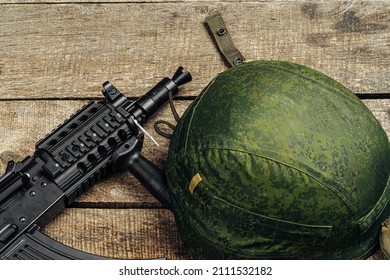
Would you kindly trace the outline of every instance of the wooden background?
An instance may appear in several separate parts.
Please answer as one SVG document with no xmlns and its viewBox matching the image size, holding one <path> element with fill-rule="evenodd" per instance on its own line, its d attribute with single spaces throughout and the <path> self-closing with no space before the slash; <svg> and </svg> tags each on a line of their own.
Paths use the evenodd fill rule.
<svg viewBox="0 0 390 280">
<path fill-rule="evenodd" d="M 0 172 L 9 160 L 20 160 L 33 153 L 35 142 L 44 136 L 90 99 L 101 99 L 101 84 L 108 80 L 130 97 L 139 97 L 163 77 L 171 75 L 180 64 L 193 74 L 193 82 L 182 88 L 180 100 L 174 102 L 181 114 L 205 85 L 218 73 L 226 69 L 203 23 L 205 16 L 214 9 L 221 11 L 237 46 L 247 59 L 285 60 L 306 65 L 321 71 L 347 86 L 358 95 L 379 120 L 386 132 L 390 134 L 390 1 L 296 1 L 292 0 L 256 1 L 183 1 L 145 0 L 141 1 L 51 0 L 0 0 Z M 105 180 L 81 197 L 45 228 L 44 232 L 55 239 L 72 247 L 96 254 L 117 258 L 152 258 L 185 259 L 189 258 L 179 239 L 172 214 L 165 209 L 138 184 L 129 173 Z M 143 154 L 163 168 L 169 142 L 153 132 L 152 119 L 146 127 L 163 147 L 158 148 L 147 139 Z M 168 105 L 155 118 L 172 120 Z M 371 258 L 382 257 L 378 253 Z"/>
</svg>

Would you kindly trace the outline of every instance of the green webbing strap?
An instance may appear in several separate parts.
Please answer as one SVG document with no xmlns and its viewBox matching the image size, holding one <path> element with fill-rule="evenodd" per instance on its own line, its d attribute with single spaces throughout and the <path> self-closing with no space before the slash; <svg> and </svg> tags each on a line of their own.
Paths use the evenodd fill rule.
<svg viewBox="0 0 390 280">
<path fill-rule="evenodd" d="M 240 64 L 244 62 L 245 60 L 242 54 L 236 49 L 234 45 L 231 37 L 219 12 L 217 11 L 206 17 L 205 21 L 209 28 L 212 35 L 215 40 L 220 51 L 229 64 L 231 66 L 235 66 Z M 154 125 L 155 131 L 160 135 L 166 138 L 170 139 L 173 134 L 165 132 L 161 129 L 161 125 L 164 125 L 173 131 L 175 129 L 175 125 L 167 121 L 161 120 L 157 120 Z M 173 104 L 172 97 L 170 93 L 169 103 L 173 114 L 175 118 L 176 122 L 178 122 L 180 118 L 177 113 Z"/>
<path fill-rule="evenodd" d="M 235 47 L 232 39 L 224 22 L 222 17 L 219 12 L 214 12 L 206 17 L 205 21 L 209 28 L 212 35 L 215 40 L 220 51 L 230 65 L 231 66 L 235 66 L 241 64 L 245 60 L 242 54 Z"/>
</svg>

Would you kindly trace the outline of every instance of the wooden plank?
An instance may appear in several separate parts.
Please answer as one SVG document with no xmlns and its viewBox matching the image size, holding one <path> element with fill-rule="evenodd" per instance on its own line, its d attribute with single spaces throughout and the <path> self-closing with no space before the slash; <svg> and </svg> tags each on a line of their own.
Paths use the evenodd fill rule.
<svg viewBox="0 0 390 280">
<path fill-rule="evenodd" d="M 232 1 L 200 0 L 195 1 L 137 0 L 132 1 L 120 0 L 69 0 L 0 0 L 0 79 L 3 88 L 0 105 L 0 173 L 4 170 L 6 162 L 11 159 L 20 160 L 34 151 L 34 143 L 83 105 L 86 101 L 58 100 L 63 98 L 78 99 L 101 97 L 99 84 L 108 79 L 129 96 L 140 96 L 164 76 L 171 75 L 179 63 L 190 70 L 195 80 L 183 89 L 182 96 L 196 96 L 215 74 L 226 69 L 203 25 L 204 16 L 216 7 L 222 12 L 237 45 L 248 59 L 279 59 L 304 64 L 326 73 L 358 93 L 390 94 L 390 55 L 389 46 L 390 8 L 387 1 L 345 1 L 333 0 L 320 3 L 291 0 Z M 128 172 L 103 181 L 78 200 L 51 223 L 44 228 L 44 232 L 69 246 L 92 253 L 115 258 L 152 258 L 185 259 L 189 258 L 180 241 L 172 213 L 161 207 Z M 169 142 L 153 133 L 152 120 L 145 126 L 158 140 L 163 148 L 158 149 L 147 139 L 143 154 L 160 166 L 164 165 Z M 390 138 L 390 99 L 363 100 L 378 119 Z M 183 113 L 192 100 L 176 101 L 179 112 Z M 167 106 L 155 117 L 173 120 Z M 378 252 L 369 259 L 383 259 Z"/>
<path fill-rule="evenodd" d="M 35 143 L 60 124 L 85 104 L 88 101 L 42 100 L 34 101 L 0 101 L 0 141 L 2 144 L 0 148 L 0 157 L 1 161 L 0 170 L 3 170 L 5 162 L 12 159 L 17 160 L 22 160 L 25 156 L 30 155 L 35 151 Z M 155 132 L 153 126 L 155 120 L 162 119 L 174 122 L 169 106 L 168 105 L 163 108 L 153 117 L 148 122 L 145 127 L 160 144 L 162 149 L 155 146 L 150 140 L 146 138 L 145 143 L 145 148 L 146 156 L 150 156 L 151 160 L 155 161 L 160 165 L 164 163 L 159 160 L 169 144 L 168 140 L 162 137 Z M 390 138 L 390 99 L 368 99 L 363 101 L 379 121 Z M 181 116 L 192 100 L 176 100 L 175 105 L 178 112 Z"/>
<path fill-rule="evenodd" d="M 58 241 L 71 247 L 91 253 L 117 259 L 149 259 L 156 258 L 179 259 L 188 259 L 189 257 L 184 248 L 180 240 L 173 215 L 170 211 L 162 209 L 66 209 L 55 220 L 45 227 L 43 232 Z"/>
<path fill-rule="evenodd" d="M 57 240 L 72 247 L 93 253 L 110 257 L 123 258 L 149 258 L 166 257 L 170 259 L 181 259 L 187 257 L 177 235 L 172 215 L 168 211 L 161 209 L 68 209 L 58 218 L 45 228 L 45 232 Z M 13 153 L 20 159 L 24 158 L 23 150 L 32 152 L 35 141 L 55 127 L 85 103 L 84 101 L 37 100 L 39 101 L 0 101 L 0 129 L 1 143 L 8 143 L 1 146 L 0 159 L 3 169 L 6 162 Z M 80 198 L 75 205 L 81 207 L 138 207 L 159 207 L 158 203 L 127 173 L 104 181 Z M 390 100 L 363 100 L 367 105 L 388 129 Z M 146 156 L 158 159 L 163 163 L 168 144 L 163 144 L 165 151 L 156 150 L 149 141 L 149 145 L 145 150 Z M 176 101 L 180 115 L 191 101 Z M 171 119 L 169 110 L 166 106 L 159 116 L 165 119 Z M 375 259 L 381 259 L 379 253 L 370 258 Z M 149 121 L 148 129 L 152 131 Z"/>
<path fill-rule="evenodd" d="M 141 3 L 67 4 L 1 5 L 0 30 L 0 81 L 2 85 L 2 99 L 41 98 L 73 98 L 98 97 L 101 82 L 109 79 L 126 93 L 138 97 L 165 75 L 170 75 L 178 65 L 183 65 L 193 73 L 194 80 L 182 94 L 194 96 L 218 73 L 226 69 L 203 23 L 206 14 L 217 7 L 222 12 L 237 46 L 247 59 L 286 60 L 312 67 L 329 75 L 344 84 L 356 93 L 390 93 L 390 64 L 389 31 L 390 7 L 387 1 L 372 1 L 346 2 L 340 1 L 309 3 L 305 1 L 227 2 L 218 1 L 204 2 L 181 2 L 175 3 Z"/>
<path fill-rule="evenodd" d="M 26 157 L 33 154 L 35 150 L 35 143 L 84 105 L 87 101 L 59 101 L 61 100 L 49 101 L 42 100 L 38 101 L 4 101 L 0 102 L 0 147 L 0 175 L 4 172 L 7 162 L 11 160 L 20 161 Z M 136 206 L 140 206 L 144 207 L 148 206 L 157 207 L 160 205 L 139 183 L 129 172 L 125 172 L 120 175 L 107 179 L 100 183 L 79 200 L 79 202 L 93 206 L 103 203 L 107 206 L 113 207 Z M 174 122 L 169 106 L 167 105 L 148 121 L 145 127 L 150 133 L 159 143 L 161 147 L 157 147 L 150 139 L 146 138 L 142 154 L 158 166 L 162 167 L 166 158 L 169 142 L 166 138 L 162 137 L 155 132 L 153 126 L 155 120 L 162 119 Z M 177 112 L 182 114 L 191 101 L 175 101 Z"/>
<path fill-rule="evenodd" d="M 10 160 L 21 161 L 26 155 L 32 155 L 34 151 L 34 143 L 44 136 L 83 105 L 86 101 L 61 101 L 57 100 L 51 101 L 41 100 L 39 101 L 0 101 L 0 108 L 0 160 L 0 172 L 4 172 L 7 162 Z M 91 207 L 100 207 L 101 204 L 111 207 L 159 207 L 160 204 L 147 192 L 129 172 L 126 172 L 105 180 L 98 184 L 84 195 L 77 200 L 78 204 Z M 156 134 L 153 128 L 154 119 L 162 119 L 173 121 L 169 107 L 165 106 L 158 114 L 147 123 L 146 128 L 160 144 L 160 148 L 154 145 L 150 140 L 146 139 L 143 154 L 158 166 L 163 167 L 165 163 L 169 142 L 168 140 Z M 364 102 L 374 114 L 381 124 L 390 139 L 390 99 L 364 100 Z M 175 101 L 178 112 L 181 115 L 192 101 Z"/>
<path fill-rule="evenodd" d="M 75 112 L 88 102 L 86 101 L 44 100 L 38 100 L 34 101 L 0 101 L 0 143 L 2 144 L 0 148 L 1 161 L 11 160 L 11 156 L 14 160 L 21 160 L 27 155 L 31 155 L 35 149 L 35 143 L 67 119 Z M 168 140 L 157 134 L 154 130 L 153 125 L 156 120 L 162 119 L 174 122 L 169 106 L 166 105 L 153 117 L 145 124 L 146 128 L 161 145 L 161 149 L 155 146 L 147 137 L 145 141 L 145 151 L 150 151 L 150 156 L 152 160 L 156 160 L 160 157 L 161 151 L 166 150 L 169 144 Z M 390 99 L 367 99 L 362 102 L 370 109 L 381 124 L 390 138 Z M 177 100 L 173 102 L 180 116 L 182 114 L 192 101 L 190 100 Z M 160 166 L 163 163 L 159 162 Z"/>
<path fill-rule="evenodd" d="M 9 159 L 12 154 L 15 160 L 21 160 L 27 155 L 31 155 L 35 149 L 35 143 L 62 123 L 88 102 L 86 101 L 45 100 L 27 101 L 21 101 L 0 101 L 0 142 L 2 145 L 0 154 L 3 160 Z M 162 119 L 174 122 L 169 106 L 166 105 L 150 119 L 145 125 L 146 128 L 150 133 L 162 146 L 161 150 L 167 149 L 168 140 L 157 134 L 154 130 L 153 125 L 156 120 Z M 145 137 L 145 147 L 150 150 L 151 157 L 158 152 L 159 148 L 149 139 Z M 175 104 L 180 115 L 192 101 L 186 101 L 176 100 Z"/>
<path fill-rule="evenodd" d="M 369 100 L 363 100 L 363 103 L 371 110 L 374 115 L 378 120 L 390 139 L 390 99 L 381 99 L 371 100 L 367 99 Z"/>
<path fill-rule="evenodd" d="M 168 210 L 158 209 L 71 209 L 67 209 L 48 225 L 43 230 L 44 233 L 56 240 L 68 246 L 91 253 L 111 258 L 124 259 L 145 259 L 156 258 L 179 259 L 191 259 L 181 241 L 178 233 L 173 215 Z M 368 258 L 373 260 L 378 259 L 386 259 L 379 251 Z"/>
<path fill-rule="evenodd" d="M 105 1 L 99 0 L 0 0 L 0 4 L 38 4 L 42 3 L 47 4 L 84 4 L 82 3 L 90 4 L 95 3 L 97 4 L 106 3 L 116 4 L 121 3 L 160 3 L 175 2 L 173 3 L 180 2 L 194 2 L 193 0 L 168 0 L 170 1 L 164 0 L 103 0 Z M 303 2 L 298 0 L 275 0 L 271 1 L 267 0 L 255 0 L 258 2 Z M 335 0 L 329 0 L 326 2 L 341 2 L 352 3 L 355 1 Z M 218 0 L 198 0 L 196 2 L 221 2 Z M 239 2 L 254 2 L 254 0 L 239 0 Z M 223 2 L 237 2 L 237 0 L 226 0 Z"/>
</svg>

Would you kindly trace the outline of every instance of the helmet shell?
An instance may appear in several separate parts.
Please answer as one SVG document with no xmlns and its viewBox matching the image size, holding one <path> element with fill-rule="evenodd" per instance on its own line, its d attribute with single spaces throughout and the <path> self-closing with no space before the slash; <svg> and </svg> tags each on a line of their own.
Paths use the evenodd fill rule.
<svg viewBox="0 0 390 280">
<path fill-rule="evenodd" d="M 208 85 L 187 109 L 175 130 L 170 144 L 166 171 L 174 213 L 182 240 L 194 258 L 205 259 L 359 259 L 367 257 L 377 249 L 381 224 L 390 213 L 390 149 L 388 136 L 370 111 L 352 92 L 328 76 L 307 67 L 283 61 L 253 61 L 231 68 L 220 74 Z"/>
</svg>

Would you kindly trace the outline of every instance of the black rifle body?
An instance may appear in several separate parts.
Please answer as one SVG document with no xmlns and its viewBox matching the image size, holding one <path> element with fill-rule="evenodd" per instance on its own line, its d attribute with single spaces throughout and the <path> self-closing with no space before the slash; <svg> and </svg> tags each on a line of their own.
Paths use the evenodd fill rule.
<svg viewBox="0 0 390 280">
<path fill-rule="evenodd" d="M 34 155 L 16 163 L 12 161 L 9 162 L 5 172 L 0 178 L 0 259 L 98 259 L 103 258 L 66 247 L 37 231 L 45 225 L 76 199 L 83 192 L 109 174 L 129 169 L 164 206 L 169 207 L 169 199 L 165 177 L 163 172 L 140 154 L 143 142 L 143 134 L 138 132 L 138 127 L 142 124 L 167 102 L 170 94 L 177 95 L 179 86 L 191 80 L 191 75 L 180 67 L 172 78 L 164 78 L 155 87 L 135 101 L 129 100 L 109 82 L 103 83 L 103 92 L 105 100 L 98 102 L 91 101 L 43 139 L 37 142 Z"/>
</svg>

